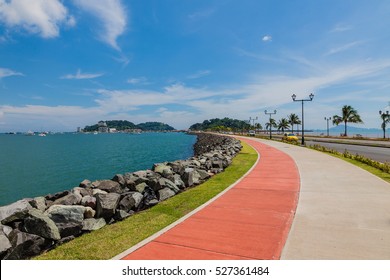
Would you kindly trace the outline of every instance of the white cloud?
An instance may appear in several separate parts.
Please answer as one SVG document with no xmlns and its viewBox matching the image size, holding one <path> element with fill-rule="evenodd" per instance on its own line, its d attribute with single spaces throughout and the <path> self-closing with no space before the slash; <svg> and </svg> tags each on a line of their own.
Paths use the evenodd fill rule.
<svg viewBox="0 0 390 280">
<path fill-rule="evenodd" d="M 147 78 L 145 77 L 138 77 L 136 78 L 131 78 L 127 79 L 127 83 L 135 85 L 136 84 L 147 84 L 148 82 L 147 83 Z"/>
<path fill-rule="evenodd" d="M 362 41 L 353 41 L 355 42 L 348 43 L 341 46 L 330 49 L 325 55 L 332 55 L 341 52 L 345 51 L 363 43 Z"/>
<path fill-rule="evenodd" d="M 125 32 L 127 21 L 126 11 L 120 0 L 73 0 L 78 7 L 91 14 L 98 18 L 101 22 L 103 26 L 103 32 L 99 36 L 103 41 L 107 43 L 114 48 L 118 50 L 120 49 L 117 43 L 117 38 Z"/>
<path fill-rule="evenodd" d="M 60 25 L 63 24 L 71 26 L 75 25 L 75 20 L 72 16 L 68 14 L 68 11 L 61 1 L 57 0 L 0 0 L 0 21 L 4 23 L 7 27 L 14 28 L 20 28 L 34 34 L 38 34 L 44 38 L 50 38 L 57 37 L 59 34 Z"/>
<path fill-rule="evenodd" d="M 99 97 L 92 101 L 92 107 L 72 106 L 0 106 L 0 114 L 5 125 L 1 125 L 0 129 L 6 131 L 17 125 L 26 125 L 23 121 L 27 119 L 38 127 L 47 120 L 57 123 L 56 127 L 75 127 L 95 123 L 100 119 L 112 119 L 117 118 L 126 119 L 136 122 L 143 122 L 147 120 L 155 120 L 165 122 L 177 128 L 186 128 L 193 123 L 216 117 L 231 117 L 245 120 L 252 116 L 259 116 L 259 122 L 264 124 L 265 117 L 263 113 L 265 109 L 278 109 L 277 119 L 292 112 L 300 113 L 300 104 L 293 104 L 291 96 L 294 92 L 299 98 L 306 98 L 311 91 L 315 94 L 315 98 L 307 108 L 307 113 L 314 117 L 308 119 L 308 127 L 321 127 L 325 115 L 332 115 L 334 108 L 339 108 L 347 102 L 362 102 L 366 104 L 372 97 L 372 92 L 376 89 L 374 84 L 345 92 L 339 95 L 333 90 L 340 85 L 360 83 L 364 81 L 371 81 L 373 77 L 387 75 L 390 69 L 390 60 L 380 61 L 363 61 L 348 65 L 330 65 L 322 64 L 322 71 L 315 70 L 305 76 L 295 75 L 254 76 L 251 82 L 236 85 L 228 84 L 222 88 L 200 88 L 188 87 L 183 84 L 174 84 L 159 90 L 112 90 L 102 89 L 98 90 Z M 366 124 L 375 127 L 376 122 L 369 123 L 369 111 L 365 106 L 363 118 L 368 120 Z M 143 111 L 144 107 L 152 107 L 156 109 Z M 306 65 L 308 61 L 302 61 Z"/>
<path fill-rule="evenodd" d="M 5 77 L 16 76 L 23 76 L 23 74 L 19 72 L 16 72 L 10 69 L 4 68 L 0 68 L 0 79 Z"/>
<path fill-rule="evenodd" d="M 354 28 L 350 25 L 339 24 L 337 25 L 332 29 L 329 31 L 332 33 L 345 32 L 350 30 Z"/>
<path fill-rule="evenodd" d="M 78 79 L 76 80 L 85 79 L 92 79 L 103 76 L 105 74 L 101 73 L 81 73 L 81 71 L 79 68 L 76 73 L 77 74 L 67 74 L 60 77 L 62 79 Z"/>
<path fill-rule="evenodd" d="M 212 72 L 209 70 L 202 70 L 200 71 L 199 71 L 195 73 L 188 76 L 186 77 L 189 79 L 196 79 L 206 76 L 207 76 Z"/>
<path fill-rule="evenodd" d="M 262 37 L 262 41 L 265 42 L 271 42 L 272 40 L 272 36 L 268 35 L 266 35 Z"/>
</svg>

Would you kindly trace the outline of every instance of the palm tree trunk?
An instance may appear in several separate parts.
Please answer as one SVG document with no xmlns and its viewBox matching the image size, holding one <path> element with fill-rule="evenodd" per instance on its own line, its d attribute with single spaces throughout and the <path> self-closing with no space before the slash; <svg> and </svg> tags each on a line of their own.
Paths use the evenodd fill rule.
<svg viewBox="0 0 390 280">
<path fill-rule="evenodd" d="M 347 121 L 345 121 L 345 131 L 344 136 L 347 136 Z"/>
</svg>

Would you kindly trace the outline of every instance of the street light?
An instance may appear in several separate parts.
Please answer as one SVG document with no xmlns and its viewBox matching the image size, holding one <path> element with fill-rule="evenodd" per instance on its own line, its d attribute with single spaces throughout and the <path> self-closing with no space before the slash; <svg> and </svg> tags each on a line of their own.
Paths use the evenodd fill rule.
<svg viewBox="0 0 390 280">
<path fill-rule="evenodd" d="M 324 120 L 328 121 L 327 122 L 327 137 L 329 137 L 329 120 L 331 120 L 331 117 L 326 118 L 328 117 L 324 117 Z"/>
<path fill-rule="evenodd" d="M 257 115 L 255 118 L 250 117 L 249 120 L 249 122 L 253 121 L 253 128 L 255 125 L 255 120 L 259 120 L 258 119 Z"/>
<path fill-rule="evenodd" d="M 271 115 L 276 114 L 277 111 L 275 109 L 273 112 L 269 112 L 266 110 L 265 109 L 265 114 L 269 115 L 269 125 L 270 135 L 270 139 L 272 139 L 272 128 L 271 119 Z"/>
<path fill-rule="evenodd" d="M 300 102 L 302 103 L 302 132 L 301 145 L 303 146 L 305 144 L 304 139 L 304 102 L 307 101 L 312 101 L 314 97 L 314 95 L 312 92 L 309 96 L 309 99 L 299 99 L 301 100 L 296 99 L 296 95 L 294 93 L 292 96 L 293 101 Z"/>
<path fill-rule="evenodd" d="M 386 128 L 386 118 L 390 118 L 389 111 L 387 110 L 386 112 L 382 112 L 380 109 L 379 113 L 381 116 L 383 120 L 382 129 L 383 127 L 383 138 L 386 139 L 386 134 L 385 136 Z"/>
</svg>

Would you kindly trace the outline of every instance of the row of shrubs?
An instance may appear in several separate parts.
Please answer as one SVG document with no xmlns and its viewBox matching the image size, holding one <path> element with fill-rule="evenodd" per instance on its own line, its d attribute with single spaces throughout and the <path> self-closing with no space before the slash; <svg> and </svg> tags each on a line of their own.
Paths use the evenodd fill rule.
<svg viewBox="0 0 390 280">
<path fill-rule="evenodd" d="M 322 152 L 324 152 L 329 153 L 340 156 L 350 159 L 355 160 L 368 165 L 372 167 L 376 168 L 386 173 L 390 173 L 390 163 L 386 162 L 387 163 L 382 163 L 358 154 L 353 154 L 349 152 L 346 150 L 342 153 L 337 151 L 333 149 L 329 149 L 323 146 L 316 144 L 308 147 Z"/>
</svg>

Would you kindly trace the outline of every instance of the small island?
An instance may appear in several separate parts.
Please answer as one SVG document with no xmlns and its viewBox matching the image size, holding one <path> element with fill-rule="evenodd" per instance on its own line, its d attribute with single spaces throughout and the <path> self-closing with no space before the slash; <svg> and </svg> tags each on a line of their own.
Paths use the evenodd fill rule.
<svg viewBox="0 0 390 280">
<path fill-rule="evenodd" d="M 82 132 L 89 133 L 93 132 L 108 133 L 122 132 L 133 133 L 138 133 L 148 131 L 158 132 L 175 131 L 175 128 L 167 124 L 160 122 L 148 122 L 137 124 L 137 125 L 132 122 L 125 120 L 110 120 L 106 121 L 100 121 L 96 124 L 89 126 L 87 126 L 83 129 L 78 129 L 78 132 Z"/>
</svg>

